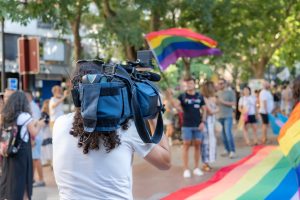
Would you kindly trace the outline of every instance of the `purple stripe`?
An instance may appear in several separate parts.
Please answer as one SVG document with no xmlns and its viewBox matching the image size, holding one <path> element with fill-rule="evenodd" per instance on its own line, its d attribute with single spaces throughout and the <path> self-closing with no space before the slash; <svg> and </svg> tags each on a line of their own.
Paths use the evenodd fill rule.
<svg viewBox="0 0 300 200">
<path fill-rule="evenodd" d="M 209 48 L 211 49 L 199 50 L 194 50 L 180 49 L 175 51 L 169 55 L 160 62 L 160 66 L 163 70 L 167 69 L 169 65 L 175 63 L 179 57 L 194 57 L 210 55 L 219 55 L 222 53 L 221 50 L 220 50 L 216 48 Z"/>
</svg>

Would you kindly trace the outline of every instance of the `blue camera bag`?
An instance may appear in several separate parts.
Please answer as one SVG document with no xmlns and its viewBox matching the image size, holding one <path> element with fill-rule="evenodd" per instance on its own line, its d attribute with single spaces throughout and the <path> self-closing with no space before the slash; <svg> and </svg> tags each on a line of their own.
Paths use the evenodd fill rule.
<svg viewBox="0 0 300 200">
<path fill-rule="evenodd" d="M 158 90 L 153 84 L 153 83 L 147 80 L 137 80 L 133 81 L 128 73 L 121 66 L 114 66 L 114 71 L 109 73 L 105 72 L 96 74 L 88 74 L 82 77 L 82 82 L 72 90 L 73 101 L 76 107 L 80 107 L 83 120 L 84 131 L 89 133 L 98 132 L 108 132 L 115 131 L 128 119 L 133 118 L 138 132 L 142 140 L 146 143 L 158 143 L 162 137 L 163 131 L 163 123 L 161 114 L 163 107 Z M 146 119 L 152 119 L 156 117 L 158 116 L 157 126 L 155 132 L 152 137 L 144 121 Z"/>
</svg>

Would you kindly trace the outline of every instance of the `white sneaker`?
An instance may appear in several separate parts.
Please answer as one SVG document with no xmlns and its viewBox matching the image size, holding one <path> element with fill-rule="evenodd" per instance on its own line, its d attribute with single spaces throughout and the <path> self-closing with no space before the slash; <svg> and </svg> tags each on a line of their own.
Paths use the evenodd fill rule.
<svg viewBox="0 0 300 200">
<path fill-rule="evenodd" d="M 229 158 L 232 159 L 234 159 L 236 156 L 234 152 L 230 152 L 229 154 Z"/>
<path fill-rule="evenodd" d="M 191 178 L 191 174 L 190 170 L 186 169 L 185 171 L 184 169 L 183 177 L 186 178 Z"/>
<path fill-rule="evenodd" d="M 193 171 L 193 174 L 197 176 L 202 176 L 203 174 L 203 173 L 199 168 L 195 168 Z"/>
<path fill-rule="evenodd" d="M 227 151 L 225 150 L 221 153 L 221 157 L 227 157 L 229 155 Z"/>
</svg>

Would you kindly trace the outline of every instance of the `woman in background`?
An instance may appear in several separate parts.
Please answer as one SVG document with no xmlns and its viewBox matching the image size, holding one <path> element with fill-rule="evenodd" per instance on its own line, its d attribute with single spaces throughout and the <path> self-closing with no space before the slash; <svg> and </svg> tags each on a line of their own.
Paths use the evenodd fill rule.
<svg viewBox="0 0 300 200">
<path fill-rule="evenodd" d="M 204 164 L 202 168 L 203 171 L 209 171 L 212 169 L 210 165 L 211 163 L 215 162 L 216 158 L 216 139 L 215 132 L 214 127 L 215 129 L 216 118 L 215 116 L 218 111 L 218 108 L 216 104 L 215 89 L 213 82 L 209 81 L 208 81 L 203 84 L 202 89 L 202 94 L 204 97 L 205 104 L 207 109 L 207 120 L 206 118 L 207 131 L 204 132 L 204 140 L 202 146 L 202 160 Z"/>
<path fill-rule="evenodd" d="M 166 109 L 163 116 L 164 118 L 164 124 L 166 127 L 166 135 L 168 138 L 169 144 L 171 147 L 172 143 L 172 137 L 175 129 L 174 128 L 174 117 L 175 115 L 173 103 L 174 99 L 173 96 L 173 92 L 170 88 L 165 91 L 165 97 L 163 103 L 165 105 L 165 109 Z"/>
<path fill-rule="evenodd" d="M 43 132 L 42 153 L 42 155 L 41 159 L 42 165 L 51 165 L 52 163 L 52 136 L 51 131 L 49 125 L 49 99 L 48 99 L 43 102 L 41 117 L 41 119 L 43 119 L 46 125 L 45 125 L 41 131 Z"/>
<path fill-rule="evenodd" d="M 257 124 L 256 115 L 256 97 L 252 95 L 251 96 L 251 91 L 250 87 L 246 86 L 243 90 L 243 96 L 240 98 L 239 103 L 239 109 L 241 113 L 241 118 L 243 125 L 243 132 L 245 143 L 250 146 L 252 145 L 256 145 L 258 144 L 257 131 L 257 127 L 256 122 Z M 248 135 L 248 125 L 250 125 L 253 131 L 253 137 L 254 141 L 255 142 L 251 143 Z"/>
<path fill-rule="evenodd" d="M 39 131 L 44 124 L 43 121 L 34 122 L 32 118 L 29 103 L 24 93 L 20 91 L 16 91 L 8 98 L 1 112 L 1 126 L 5 128 L 14 125 L 18 125 L 18 133 L 17 137 L 16 146 L 21 146 L 17 154 L 12 156 L 6 157 L 3 160 L 2 171 L 2 175 L 0 178 L 0 199 L 17 200 L 27 199 L 31 199 L 32 193 L 33 171 L 32 163 L 32 159 L 31 144 L 30 137 L 37 135 Z"/>
</svg>

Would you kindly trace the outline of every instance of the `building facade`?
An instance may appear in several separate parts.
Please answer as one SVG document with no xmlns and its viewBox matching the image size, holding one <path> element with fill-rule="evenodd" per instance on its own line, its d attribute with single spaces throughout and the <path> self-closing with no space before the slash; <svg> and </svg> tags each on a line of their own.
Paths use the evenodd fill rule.
<svg viewBox="0 0 300 200">
<path fill-rule="evenodd" d="M 18 43 L 18 39 L 23 36 L 29 37 L 36 37 L 39 41 L 39 57 L 40 69 L 38 73 L 29 75 L 29 89 L 36 92 L 36 96 L 42 100 L 47 99 L 52 96 L 51 91 L 52 86 L 57 85 L 65 85 L 66 80 L 68 80 L 71 69 L 72 36 L 68 35 L 64 35 L 53 29 L 53 25 L 44 23 L 38 20 L 33 20 L 25 26 L 8 20 L 5 22 L 4 29 L 5 65 L 6 79 L 11 78 L 18 78 L 19 88 L 22 88 L 22 77 L 19 72 L 19 67 L 18 60 L 19 56 Z M 1 45 L 1 52 L 2 50 L 2 43 Z"/>
</svg>

